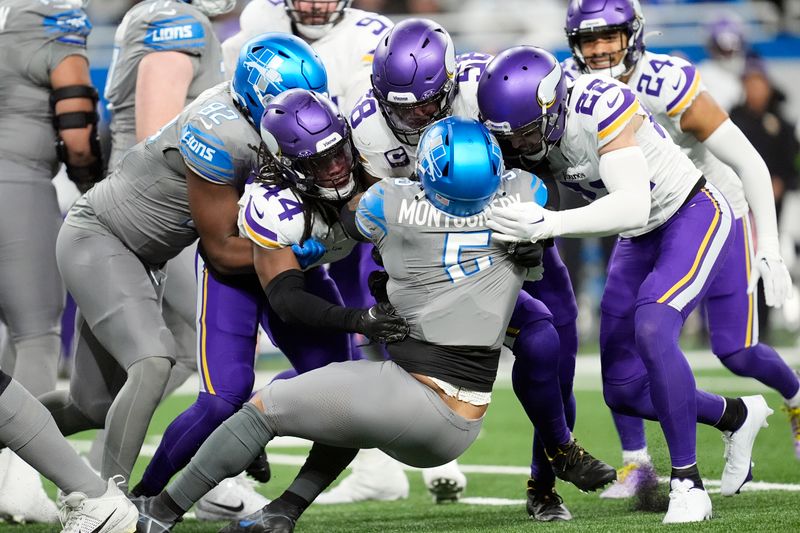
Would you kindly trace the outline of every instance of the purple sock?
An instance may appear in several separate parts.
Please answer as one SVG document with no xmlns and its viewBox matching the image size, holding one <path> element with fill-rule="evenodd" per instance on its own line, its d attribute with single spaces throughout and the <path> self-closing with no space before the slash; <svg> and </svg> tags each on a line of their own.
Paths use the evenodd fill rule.
<svg viewBox="0 0 800 533">
<path fill-rule="evenodd" d="M 573 320 L 564 325 L 556 326 L 560 344 L 559 369 L 559 380 L 567 425 L 571 430 L 575 428 L 576 412 L 576 404 L 573 392 L 573 387 L 578 346 L 577 322 Z"/>
<path fill-rule="evenodd" d="M 620 439 L 623 451 L 630 451 L 641 450 L 647 446 L 644 423 L 642 418 L 622 414 L 612 411 L 612 415 L 615 426 Z"/>
<path fill-rule="evenodd" d="M 771 346 L 761 343 L 755 345 L 727 355 L 719 357 L 721 362 L 731 371 L 740 376 L 753 378 L 777 391 L 785 398 L 791 398 L 796 395 L 800 387 L 797 375 Z"/>
<path fill-rule="evenodd" d="M 133 495 L 155 496 L 164 489 L 172 476 L 186 466 L 208 436 L 223 422 L 238 410 L 242 405 L 235 405 L 217 396 L 201 392 L 195 403 L 177 417 L 168 427 L 156 452 L 138 485 L 132 491 Z"/>
<path fill-rule="evenodd" d="M 652 303 L 639 306 L 635 313 L 635 341 L 649 376 L 651 399 L 656 411 L 669 448 L 672 465 L 676 467 L 682 467 L 696 463 L 696 432 L 697 408 L 695 380 L 690 367 L 678 344 L 678 339 L 683 322 L 681 313 L 665 304 Z"/>
<path fill-rule="evenodd" d="M 558 377 L 559 340 L 555 329 L 549 321 L 542 320 L 523 326 L 514 345 L 515 362 L 512 371 L 512 382 L 514 390 L 529 418 L 536 429 L 537 438 L 534 442 L 539 439 L 548 447 L 554 447 L 569 441 L 570 435 L 565 417 Z M 534 444 L 534 456 L 536 456 L 536 445 Z M 552 471 L 548 468 L 542 468 L 543 471 Z M 544 457 L 544 464 L 550 465 Z"/>
</svg>

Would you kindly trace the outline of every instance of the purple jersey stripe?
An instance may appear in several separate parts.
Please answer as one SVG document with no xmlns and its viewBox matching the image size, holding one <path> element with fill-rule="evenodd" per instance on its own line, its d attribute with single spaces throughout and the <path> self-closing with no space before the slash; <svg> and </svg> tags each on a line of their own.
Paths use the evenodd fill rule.
<svg viewBox="0 0 800 533">
<path fill-rule="evenodd" d="M 671 111 L 683 98 L 691 87 L 697 74 L 694 66 L 692 65 L 681 67 L 686 77 L 686 81 L 678 95 L 669 103 L 666 108 L 667 112 Z"/>
<path fill-rule="evenodd" d="M 609 116 L 598 124 L 598 132 L 603 130 L 613 123 L 618 118 L 626 112 L 636 100 L 635 95 L 628 88 L 621 88 L 623 98 L 622 102 L 616 110 Z M 612 103 L 616 104 L 616 98 Z"/>
</svg>

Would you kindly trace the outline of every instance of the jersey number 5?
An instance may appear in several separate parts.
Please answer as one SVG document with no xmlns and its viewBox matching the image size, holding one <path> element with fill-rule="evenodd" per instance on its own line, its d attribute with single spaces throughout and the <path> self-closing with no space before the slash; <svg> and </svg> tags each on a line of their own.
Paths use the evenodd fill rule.
<svg viewBox="0 0 800 533">
<path fill-rule="evenodd" d="M 463 250 L 470 249 L 489 248 L 491 231 L 490 230 L 465 233 L 448 233 L 445 237 L 443 261 L 443 266 L 451 281 L 455 283 L 475 274 L 493 265 L 491 257 L 486 256 L 463 262 L 461 260 L 461 254 Z"/>
</svg>

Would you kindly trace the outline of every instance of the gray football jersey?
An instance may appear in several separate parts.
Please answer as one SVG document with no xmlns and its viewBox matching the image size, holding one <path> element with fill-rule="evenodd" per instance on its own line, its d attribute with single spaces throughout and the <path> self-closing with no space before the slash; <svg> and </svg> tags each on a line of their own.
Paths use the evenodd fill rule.
<svg viewBox="0 0 800 533">
<path fill-rule="evenodd" d="M 527 270 L 511 263 L 506 245 L 492 242 L 484 213 L 465 218 L 448 216 L 427 201 L 419 183 L 405 178 L 388 178 L 372 186 L 361 199 L 356 214 L 358 230 L 378 247 L 390 278 L 387 287 L 390 301 L 410 325 L 412 338 L 439 345 L 455 345 L 500 348 Z M 500 190 L 491 204 L 502 205 L 533 200 L 536 190 L 531 173 L 515 170 L 504 174 Z"/>
<path fill-rule="evenodd" d="M 96 185 L 76 203 L 65 222 L 74 226 L 93 228 L 99 221 L 146 263 L 158 265 L 172 258 L 198 237 L 190 214 L 186 178 L 186 168 L 214 184 L 233 186 L 241 193 L 250 175 L 257 167 L 257 150 L 261 142 L 259 134 L 233 104 L 229 82 L 223 82 L 205 92 L 154 135 L 139 143 L 126 153 L 107 178 Z"/>
<path fill-rule="evenodd" d="M 86 56 L 86 39 L 90 32 L 91 25 L 78 0 L 0 0 L 0 160 L 9 160 L 41 170 L 43 175 L 53 176 L 59 167 L 55 147 L 56 133 L 53 127 L 49 101 L 50 91 L 50 73 L 66 56 L 75 55 Z M 0 180 L 7 179 L 0 173 Z"/>
<path fill-rule="evenodd" d="M 112 137 L 112 151 L 109 166 L 114 165 L 125 151 L 136 144 L 135 117 L 135 94 L 139 62 L 150 52 L 173 51 L 184 53 L 190 57 L 194 72 L 187 94 L 187 104 L 205 90 L 223 81 L 224 77 L 220 44 L 209 20 L 204 14 L 190 4 L 172 0 L 148 0 L 136 5 L 127 12 L 115 33 L 115 45 L 105 89 L 105 97 L 113 114 L 111 125 Z"/>
</svg>

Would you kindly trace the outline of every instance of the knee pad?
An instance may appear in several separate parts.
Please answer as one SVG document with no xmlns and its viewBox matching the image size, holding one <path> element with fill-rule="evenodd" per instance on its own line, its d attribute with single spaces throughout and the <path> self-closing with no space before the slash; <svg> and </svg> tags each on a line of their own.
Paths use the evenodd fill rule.
<svg viewBox="0 0 800 533">
<path fill-rule="evenodd" d="M 560 351 L 560 341 L 557 331 L 550 320 L 539 320 L 522 326 L 514 343 L 512 350 L 517 362 L 545 369 L 551 368 L 557 376 L 558 362 Z"/>
<path fill-rule="evenodd" d="M 645 380 L 648 378 L 644 377 L 637 380 L 625 383 L 614 383 L 603 380 L 603 394 L 606 405 L 614 411 L 623 414 L 635 414 L 635 407 L 642 399 L 643 394 L 641 380 Z"/>
<path fill-rule="evenodd" d="M 242 403 L 233 403 L 219 396 L 213 395 L 202 391 L 198 396 L 195 405 L 202 411 L 202 417 L 208 421 L 212 421 L 219 425 L 227 419 L 242 407 Z"/>
</svg>

